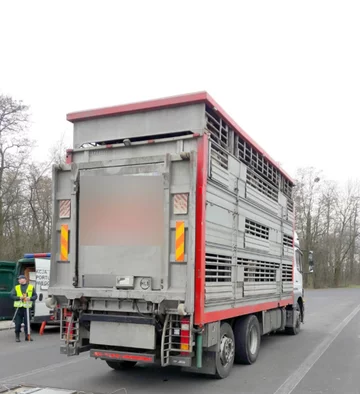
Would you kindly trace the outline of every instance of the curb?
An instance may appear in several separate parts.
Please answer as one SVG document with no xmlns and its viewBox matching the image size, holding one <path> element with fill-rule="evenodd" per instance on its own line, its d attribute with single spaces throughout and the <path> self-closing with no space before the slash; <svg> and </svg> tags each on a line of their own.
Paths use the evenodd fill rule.
<svg viewBox="0 0 360 394">
<path fill-rule="evenodd" d="M 0 332 L 3 331 L 9 331 L 15 328 L 11 326 L 10 328 L 8 327 L 2 327 L 0 328 Z"/>
<path fill-rule="evenodd" d="M 15 328 L 15 324 L 13 322 L 10 327 L 10 325 L 11 321 L 6 321 L 6 326 L 4 323 L 0 325 L 0 331 L 13 330 Z"/>
</svg>

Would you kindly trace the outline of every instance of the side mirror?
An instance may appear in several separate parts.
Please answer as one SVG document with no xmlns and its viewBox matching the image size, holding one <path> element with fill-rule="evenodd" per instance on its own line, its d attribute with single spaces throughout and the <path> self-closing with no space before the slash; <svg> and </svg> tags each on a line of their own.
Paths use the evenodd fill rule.
<svg viewBox="0 0 360 394">
<path fill-rule="evenodd" d="M 309 260 L 309 272 L 313 272 L 314 262 L 313 255 L 313 251 L 309 251 L 308 262 Z"/>
</svg>

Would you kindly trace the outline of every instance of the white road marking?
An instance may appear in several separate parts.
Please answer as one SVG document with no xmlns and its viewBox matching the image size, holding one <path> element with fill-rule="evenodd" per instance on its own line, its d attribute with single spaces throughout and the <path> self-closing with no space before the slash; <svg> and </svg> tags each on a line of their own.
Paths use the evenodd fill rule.
<svg viewBox="0 0 360 394">
<path fill-rule="evenodd" d="M 329 347 L 334 341 L 341 332 L 357 314 L 360 310 L 360 303 L 336 328 L 332 331 L 328 337 L 323 340 L 305 360 L 296 371 L 290 375 L 288 379 L 282 384 L 274 394 L 288 394 L 292 393 L 295 388 Z"/>
<path fill-rule="evenodd" d="M 38 374 L 44 372 L 51 371 L 60 368 L 83 361 L 90 358 L 87 354 L 87 356 L 76 356 L 76 359 L 59 363 L 52 364 L 47 366 L 21 373 L 14 375 L 9 376 L 5 378 L 0 379 L 0 384 L 5 384 L 12 381 L 26 377 Z"/>
</svg>

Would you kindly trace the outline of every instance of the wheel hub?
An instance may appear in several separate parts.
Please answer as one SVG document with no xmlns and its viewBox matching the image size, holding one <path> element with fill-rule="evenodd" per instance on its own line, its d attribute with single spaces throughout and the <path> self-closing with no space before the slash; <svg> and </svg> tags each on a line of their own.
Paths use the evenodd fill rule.
<svg viewBox="0 0 360 394">
<path fill-rule="evenodd" d="M 256 327 L 252 327 L 250 334 L 250 352 L 253 354 L 255 354 L 257 350 L 258 346 L 258 337 L 257 332 L 255 328 Z"/>
<path fill-rule="evenodd" d="M 234 356 L 235 347 L 234 349 L 234 341 L 226 335 L 221 338 L 220 349 L 220 359 L 223 366 L 227 366 L 228 362 L 229 364 Z"/>
</svg>

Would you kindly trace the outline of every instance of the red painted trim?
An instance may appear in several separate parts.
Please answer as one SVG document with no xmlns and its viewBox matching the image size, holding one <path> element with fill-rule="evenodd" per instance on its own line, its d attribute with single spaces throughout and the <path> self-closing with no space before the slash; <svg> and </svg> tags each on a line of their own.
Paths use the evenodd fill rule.
<svg viewBox="0 0 360 394">
<path fill-rule="evenodd" d="M 199 103 L 204 103 L 215 109 L 229 124 L 237 133 L 249 143 L 260 153 L 291 182 L 294 183 L 291 177 L 284 170 L 280 168 L 278 163 L 269 156 L 226 112 L 207 92 L 200 92 L 196 93 L 193 93 L 147 101 L 110 107 L 83 111 L 79 112 L 71 113 L 67 115 L 67 120 L 71 122 L 81 121 L 103 117 L 125 114 L 149 110 L 153 110 L 167 108 L 184 105 L 189 105 Z"/>
<path fill-rule="evenodd" d="M 183 95 L 164 98 L 122 105 L 77 112 L 68 114 L 67 119 L 68 121 L 73 122 L 85 120 L 107 116 L 111 116 L 148 110 L 152 110 L 172 107 L 182 105 L 205 102 L 207 98 L 207 92 L 200 92 L 198 93 L 192 93 Z"/>
<path fill-rule="evenodd" d="M 93 353 L 94 357 L 112 359 L 116 360 L 137 361 L 152 363 L 153 362 L 153 358 L 148 356 L 142 355 L 127 354 L 121 353 L 115 353 L 103 351 L 96 351 Z"/>
<path fill-rule="evenodd" d="M 71 149 L 67 149 L 66 152 L 66 164 L 71 164 L 73 161 L 73 150 Z"/>
<path fill-rule="evenodd" d="M 250 305 L 236 308 L 212 312 L 204 313 L 204 319 L 203 323 L 208 323 L 227 319 L 239 316 L 263 311 L 273 309 L 280 307 L 283 307 L 289 304 L 293 304 L 293 297 L 288 299 L 280 300 L 278 301 L 259 304 Z"/>
<path fill-rule="evenodd" d="M 292 276 L 293 292 L 292 290 L 293 304 L 295 301 L 294 285 L 295 281 L 295 263 L 296 265 L 295 256 L 295 252 L 294 254 L 295 248 L 295 240 L 296 222 L 296 211 L 295 202 L 293 205 L 293 257 L 292 272 Z M 304 287 L 304 283 L 303 281 L 303 285 Z M 294 203 L 294 200 L 293 201 Z"/>
<path fill-rule="evenodd" d="M 295 263 L 296 265 L 295 256 L 295 205 L 294 203 L 293 212 L 294 217 L 293 224 L 293 243 L 292 247 L 293 247 L 292 265 L 292 281 L 293 285 L 295 282 Z M 293 299 L 294 297 L 294 288 L 293 290 Z"/>
<path fill-rule="evenodd" d="M 200 325 L 204 323 L 205 293 L 205 237 L 206 203 L 207 168 L 208 158 L 208 137 L 205 133 L 203 137 L 198 139 L 197 166 L 196 204 L 196 235 L 195 239 L 196 244 L 195 253 L 195 311 L 194 320 L 196 325 Z"/>
</svg>

